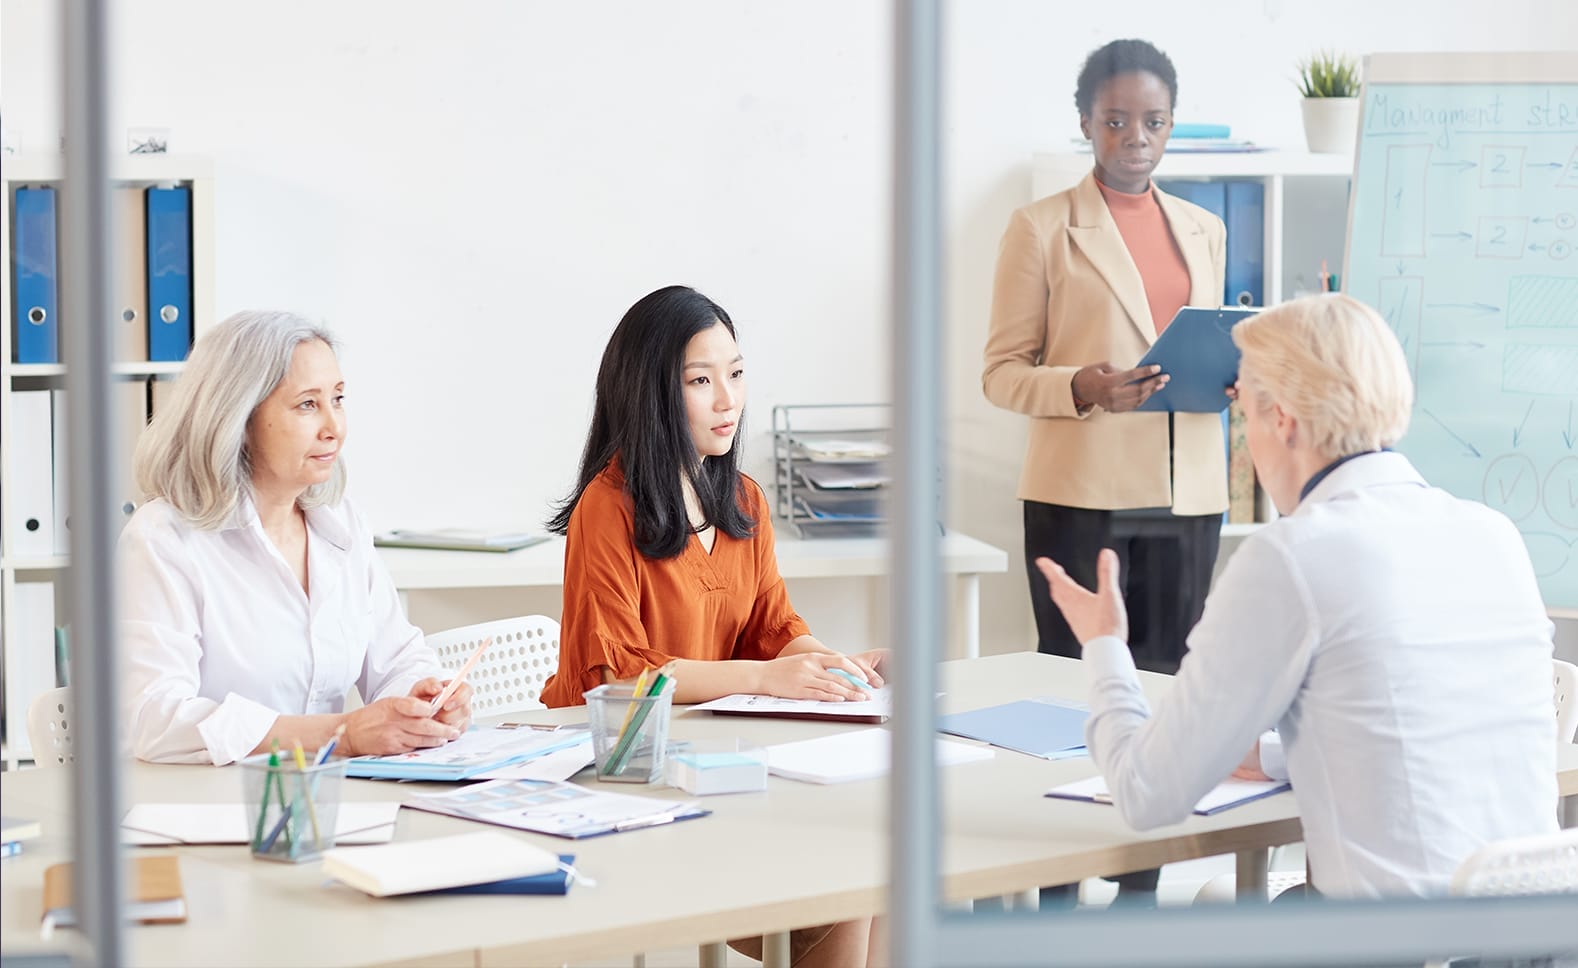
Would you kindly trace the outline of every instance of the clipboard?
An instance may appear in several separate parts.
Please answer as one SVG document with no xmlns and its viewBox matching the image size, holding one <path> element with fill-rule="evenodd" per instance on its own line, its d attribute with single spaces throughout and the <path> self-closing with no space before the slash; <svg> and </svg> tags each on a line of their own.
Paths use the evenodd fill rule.
<svg viewBox="0 0 1578 968">
<path fill-rule="evenodd" d="M 1181 308 L 1136 367 L 1159 365 L 1162 373 L 1170 376 L 1169 383 L 1137 407 L 1138 411 L 1219 413 L 1230 404 L 1223 390 L 1236 380 L 1241 354 L 1231 338 L 1231 330 L 1238 322 L 1260 310 L 1228 307 L 1213 309 L 1186 306 Z"/>
</svg>

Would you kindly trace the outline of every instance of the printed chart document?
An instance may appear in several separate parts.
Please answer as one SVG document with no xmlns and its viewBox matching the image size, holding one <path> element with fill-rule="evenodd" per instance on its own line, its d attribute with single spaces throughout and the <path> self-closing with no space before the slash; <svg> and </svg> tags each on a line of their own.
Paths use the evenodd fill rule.
<svg viewBox="0 0 1578 968">
<path fill-rule="evenodd" d="M 1291 789 L 1291 784 L 1286 781 L 1254 781 L 1229 777 L 1210 791 L 1197 802 L 1193 811 L 1196 815 L 1207 816 Z M 1058 786 L 1047 792 L 1047 797 L 1111 804 L 1112 799 L 1103 776 L 1098 776 Z"/>
<path fill-rule="evenodd" d="M 323 873 L 370 895 L 381 897 L 551 874 L 559 869 L 559 856 L 515 837 L 492 831 L 479 832 L 369 847 L 332 848 L 323 855 Z"/>
<path fill-rule="evenodd" d="M 518 779 L 544 780 L 557 782 L 567 780 L 595 761 L 592 742 L 588 733 L 585 739 L 575 745 L 513 764 L 477 774 L 470 778 L 474 780 Z"/>
<path fill-rule="evenodd" d="M 767 746 L 769 772 L 774 775 L 809 783 L 830 784 L 870 779 L 886 775 L 890 770 L 891 734 L 888 730 L 875 728 L 833 734 L 813 739 Z M 938 738 L 937 743 L 937 763 L 944 766 L 990 759 L 995 755 L 990 748 Z"/>
<path fill-rule="evenodd" d="M 869 700 L 837 702 L 787 699 L 761 695 L 735 694 L 697 705 L 693 709 L 725 715 L 751 715 L 775 718 L 809 719 L 836 722 L 879 723 L 886 722 L 892 715 L 892 695 L 890 687 L 885 686 L 871 692 Z"/>
<path fill-rule="evenodd" d="M 937 729 L 941 732 L 977 740 L 1007 749 L 1047 759 L 1059 759 L 1085 755 L 1084 727 L 1090 713 L 1084 704 L 1045 697 L 1030 699 L 939 717 Z"/>
<path fill-rule="evenodd" d="M 543 731 L 505 727 L 474 727 L 457 739 L 439 747 L 383 756 L 354 757 L 348 761 L 346 775 L 351 777 L 449 781 L 469 779 L 482 773 L 525 761 L 585 742 L 588 734 L 577 731 Z"/>
<path fill-rule="evenodd" d="M 121 843 L 137 846 L 156 846 L 208 844 L 244 844 L 250 841 L 244 805 L 239 803 L 150 803 L 134 805 L 121 823 Z M 335 842 L 342 845 L 386 843 L 394 838 L 399 801 L 342 802 L 336 811 Z"/>
<path fill-rule="evenodd" d="M 574 839 L 627 831 L 705 816 L 712 812 L 694 804 L 598 790 L 571 784 L 529 780 L 495 780 L 440 794 L 414 796 L 404 804 L 408 807 L 507 827 Z"/>
</svg>

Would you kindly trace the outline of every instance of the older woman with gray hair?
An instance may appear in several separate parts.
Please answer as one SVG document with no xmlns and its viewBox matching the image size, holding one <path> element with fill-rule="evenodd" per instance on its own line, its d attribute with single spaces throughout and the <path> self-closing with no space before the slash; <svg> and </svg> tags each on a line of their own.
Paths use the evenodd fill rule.
<svg viewBox="0 0 1578 968">
<path fill-rule="evenodd" d="M 1127 631 L 1113 551 L 1100 552 L 1097 591 L 1091 594 L 1047 558 L 1039 562 L 1055 602 L 1080 640 L 1092 685 L 1087 743 L 1125 820 L 1141 829 L 1182 821 L 1202 796 L 1231 773 L 1291 779 L 1304 827 L 1312 886 L 1322 893 L 1353 897 L 1445 894 L 1455 869 L 1481 845 L 1496 839 L 1555 833 L 1556 797 L 1551 689 L 1552 633 L 1528 554 L 1514 525 L 1496 511 L 1430 486 L 1403 455 L 1388 450 L 1407 429 L 1414 396 L 1403 350 L 1376 311 L 1343 294 L 1296 299 L 1239 324 L 1232 334 L 1242 353 L 1238 385 L 1251 455 L 1260 480 L 1283 516 L 1246 539 L 1214 585 L 1166 703 L 1151 715 L 1125 642 Z"/>
<path fill-rule="evenodd" d="M 148 500 L 134 515 L 119 540 L 122 649 L 127 658 L 124 721 L 134 755 L 147 761 L 226 764 L 279 743 L 317 748 L 344 726 L 338 750 L 348 755 L 399 753 L 455 739 L 469 724 L 471 691 L 463 684 L 435 715 L 429 708 L 444 686 L 438 658 L 401 610 L 393 583 L 374 552 L 368 527 L 344 496 L 345 386 L 330 333 L 295 314 L 245 311 L 229 318 L 199 339 L 167 406 L 157 411 L 134 456 L 137 484 Z M 367 704 L 347 714 L 344 700 L 354 684 Z"/>
</svg>

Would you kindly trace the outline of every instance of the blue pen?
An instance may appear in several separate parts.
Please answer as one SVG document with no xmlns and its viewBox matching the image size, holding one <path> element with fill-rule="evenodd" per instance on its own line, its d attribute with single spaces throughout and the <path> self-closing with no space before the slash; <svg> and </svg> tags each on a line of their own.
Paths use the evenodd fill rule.
<svg viewBox="0 0 1578 968">
<path fill-rule="evenodd" d="M 870 684 L 844 669 L 833 668 L 826 670 L 832 673 L 846 679 L 852 684 L 867 691 L 871 691 L 872 688 Z"/>
</svg>

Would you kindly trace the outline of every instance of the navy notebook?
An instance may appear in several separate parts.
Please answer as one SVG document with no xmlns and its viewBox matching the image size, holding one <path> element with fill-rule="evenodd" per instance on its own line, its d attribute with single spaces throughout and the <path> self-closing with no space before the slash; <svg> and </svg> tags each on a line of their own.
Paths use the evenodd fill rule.
<svg viewBox="0 0 1578 968">
<path fill-rule="evenodd" d="M 567 895 L 572 877 L 569 871 L 562 868 L 551 873 L 484 883 L 460 886 L 419 893 L 432 895 L 445 894 L 505 894 L 528 895 Z M 566 866 L 573 864 L 574 856 L 560 854 L 559 861 Z"/>
<path fill-rule="evenodd" d="M 1136 366 L 1160 365 L 1161 372 L 1170 376 L 1170 382 L 1136 409 L 1144 411 L 1219 413 L 1230 404 L 1224 390 L 1236 380 L 1240 354 L 1230 335 L 1232 326 L 1256 310 L 1228 308 L 1212 309 L 1185 306 L 1181 309 Z"/>
</svg>

